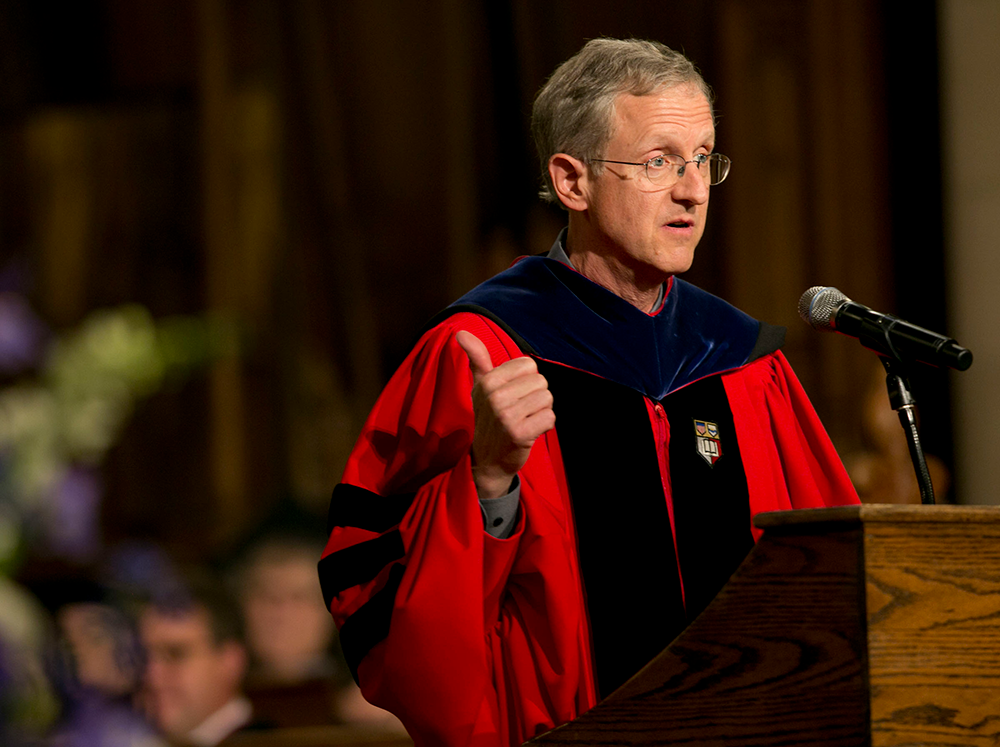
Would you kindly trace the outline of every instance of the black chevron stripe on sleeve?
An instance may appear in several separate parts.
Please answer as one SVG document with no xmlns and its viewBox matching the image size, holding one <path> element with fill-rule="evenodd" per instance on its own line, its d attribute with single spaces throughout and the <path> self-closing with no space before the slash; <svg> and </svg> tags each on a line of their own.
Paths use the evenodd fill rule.
<svg viewBox="0 0 1000 747">
<path fill-rule="evenodd" d="M 345 621 L 340 630 L 340 643 L 348 666 L 356 682 L 358 681 L 357 669 L 364 656 L 378 643 L 386 638 L 388 634 L 394 602 L 405 568 L 397 563 L 391 570 L 386 585 Z"/>
<path fill-rule="evenodd" d="M 379 533 L 384 532 L 400 522 L 414 499 L 416 493 L 384 496 L 357 486 L 343 483 L 337 485 L 332 494 L 329 510 L 327 529 L 328 534 L 336 527 L 356 527 Z"/>
<path fill-rule="evenodd" d="M 405 554 L 402 538 L 397 528 L 414 499 L 415 493 L 384 496 L 357 486 L 341 483 L 333 491 L 328 518 L 328 533 L 339 527 L 358 528 L 380 534 L 376 537 L 336 551 L 320 560 L 318 570 L 325 601 L 329 608 L 335 596 L 348 588 L 372 581 L 388 566 L 392 565 L 385 585 L 346 620 L 340 629 L 340 643 L 352 674 L 357 681 L 357 666 L 372 647 L 387 636 L 394 602 L 405 568 L 399 561 Z"/>
<path fill-rule="evenodd" d="M 348 588 L 371 581 L 388 565 L 402 558 L 405 553 L 401 536 L 398 530 L 394 530 L 373 539 L 365 541 L 330 554 L 319 561 L 318 570 L 325 601 L 328 608 L 336 595 Z"/>
</svg>

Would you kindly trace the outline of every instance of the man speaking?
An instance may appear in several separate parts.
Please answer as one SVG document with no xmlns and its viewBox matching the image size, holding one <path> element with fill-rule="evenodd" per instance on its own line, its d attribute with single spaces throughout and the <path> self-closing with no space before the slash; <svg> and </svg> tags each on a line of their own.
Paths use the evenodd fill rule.
<svg viewBox="0 0 1000 747">
<path fill-rule="evenodd" d="M 331 502 L 329 542 L 320 563 L 320 578 L 349 663 L 367 699 L 399 716 L 418 745 L 516 745 L 591 708 L 655 656 L 710 602 L 754 544 L 753 515 L 763 511 L 858 503 L 856 494 L 808 399 L 779 349 L 784 330 L 766 325 L 676 277 L 689 268 L 705 227 L 711 187 L 725 181 L 731 161 L 715 150 L 714 114 L 709 89 L 688 58 L 653 41 L 595 39 L 557 69 L 535 100 L 532 125 L 544 176 L 543 198 L 560 202 L 569 222 L 546 256 L 527 257 L 473 290 L 438 316 L 386 387 L 364 428 Z"/>
</svg>

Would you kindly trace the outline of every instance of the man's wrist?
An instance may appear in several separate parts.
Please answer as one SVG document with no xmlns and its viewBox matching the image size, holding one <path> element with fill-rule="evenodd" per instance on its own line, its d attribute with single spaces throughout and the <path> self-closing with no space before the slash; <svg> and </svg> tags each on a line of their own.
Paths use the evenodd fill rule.
<svg viewBox="0 0 1000 747">
<path fill-rule="evenodd" d="M 479 500 L 490 500 L 504 495 L 510 492 L 516 473 L 512 474 L 498 468 L 488 468 L 472 466 L 472 473 L 473 478 Z"/>
</svg>

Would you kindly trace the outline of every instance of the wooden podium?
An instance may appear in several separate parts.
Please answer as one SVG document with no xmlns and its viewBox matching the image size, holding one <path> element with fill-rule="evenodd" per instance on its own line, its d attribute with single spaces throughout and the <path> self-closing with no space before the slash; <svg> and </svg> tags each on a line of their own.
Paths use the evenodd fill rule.
<svg viewBox="0 0 1000 747">
<path fill-rule="evenodd" d="M 710 606 L 652 662 L 599 705 L 572 722 L 533 739 L 527 745 L 827 745 L 839 747 L 850 745 L 1000 745 L 1000 507 L 870 505 L 855 507 L 770 513 L 756 517 L 764 536 Z"/>
</svg>

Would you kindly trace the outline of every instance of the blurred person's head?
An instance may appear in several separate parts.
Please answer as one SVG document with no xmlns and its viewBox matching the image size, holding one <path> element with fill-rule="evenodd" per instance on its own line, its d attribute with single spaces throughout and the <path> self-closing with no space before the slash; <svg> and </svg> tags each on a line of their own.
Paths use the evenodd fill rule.
<svg viewBox="0 0 1000 747">
<path fill-rule="evenodd" d="M 93 696 L 111 699 L 127 698 L 135 693 L 140 683 L 143 664 L 143 654 L 134 622 L 127 609 L 127 601 L 118 595 L 108 586 L 80 569 L 66 568 L 57 573 L 50 571 L 46 577 L 32 581 L 30 586 L 39 600 L 48 610 L 54 623 L 54 645 L 49 664 L 53 681 L 64 699 L 71 700 Z"/>
<path fill-rule="evenodd" d="M 46 567 L 43 576 L 30 580 L 31 589 L 50 613 L 51 633 L 46 647 L 45 674 L 57 700 L 58 714 L 47 730 L 44 744 L 66 747 L 86 747 L 105 744 L 154 746 L 163 744 L 136 708 L 135 698 L 140 688 L 144 658 L 129 601 L 86 569 L 57 564 Z M 0 728 L 0 744 L 8 744 Z"/>
<path fill-rule="evenodd" d="M 252 546 L 238 572 L 237 583 L 246 626 L 246 634 L 254 675 L 257 680 L 275 683 L 293 683 L 331 674 L 330 651 L 335 632 L 333 620 L 325 605 L 318 579 L 316 566 L 322 547 L 311 541 L 294 536 L 267 537 Z"/>
<path fill-rule="evenodd" d="M 185 739 L 195 729 L 242 693 L 242 683 L 247 669 L 247 656 L 243 638 L 243 629 L 238 607 L 221 585 L 205 578 L 189 584 L 186 591 L 147 603 L 139 618 L 139 631 L 146 650 L 147 662 L 145 674 L 145 706 L 149 716 L 163 733 L 172 738 Z"/>
<path fill-rule="evenodd" d="M 77 681 L 83 688 L 91 688 L 109 697 L 127 696 L 135 692 L 139 683 L 142 665 L 141 653 L 136 634 L 124 611 L 109 603 L 96 601 L 81 601 L 64 605 L 57 613 L 57 622 L 60 634 L 67 647 Z"/>
</svg>

